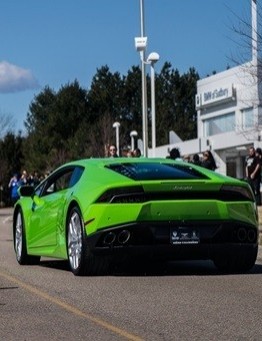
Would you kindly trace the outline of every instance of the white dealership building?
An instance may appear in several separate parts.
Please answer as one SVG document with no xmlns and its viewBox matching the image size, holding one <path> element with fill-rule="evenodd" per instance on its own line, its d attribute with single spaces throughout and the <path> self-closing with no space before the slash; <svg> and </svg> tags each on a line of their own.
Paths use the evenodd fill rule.
<svg viewBox="0 0 262 341">
<path fill-rule="evenodd" d="M 253 35 L 252 44 L 252 60 L 246 63 L 202 79 L 197 82 L 196 106 L 198 123 L 197 139 L 186 141 L 182 141 L 179 137 L 179 132 L 170 132 L 169 144 L 162 146 L 156 148 L 155 153 L 156 157 L 166 157 L 171 149 L 175 147 L 180 149 L 181 155 L 192 155 L 196 153 L 201 155 L 205 150 L 210 149 L 214 156 L 218 167 L 217 172 L 242 179 L 245 175 L 245 160 L 250 146 L 258 147 L 262 147 L 262 103 L 261 99 L 262 93 L 262 89 L 259 81 L 259 69 L 261 71 L 261 65 L 259 66 L 257 54 L 257 37 Z M 256 18 L 256 8 L 252 9 L 252 19 Z M 253 24 L 253 34 L 256 34 L 256 24 Z M 148 157 L 152 156 L 153 152 L 149 148 Z"/>
<path fill-rule="evenodd" d="M 245 177 L 244 168 L 245 158 L 248 153 L 249 146 L 261 147 L 262 131 L 261 87 L 259 85 L 257 79 L 257 66 L 255 62 L 251 62 L 222 72 L 198 81 L 197 86 L 196 104 L 198 123 L 198 135 L 197 139 L 185 141 L 181 141 L 175 132 L 170 132 L 170 140 L 168 145 L 157 147 L 155 153 L 156 156 L 166 157 L 171 149 L 175 147 L 179 149 L 182 155 L 191 155 L 197 153 L 202 154 L 205 150 L 210 149 L 215 157 L 218 168 L 218 172 L 240 178 Z M 149 148 L 149 157 L 152 152 Z"/>
</svg>

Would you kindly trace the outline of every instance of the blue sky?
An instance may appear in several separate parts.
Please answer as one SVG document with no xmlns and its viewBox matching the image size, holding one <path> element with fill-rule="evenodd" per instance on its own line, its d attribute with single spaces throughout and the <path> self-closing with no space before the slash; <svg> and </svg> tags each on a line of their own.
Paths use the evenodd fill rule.
<svg viewBox="0 0 262 341">
<path fill-rule="evenodd" d="M 124 75 L 134 65 L 139 65 L 139 55 L 135 50 L 134 37 L 140 36 L 140 11 L 139 0 L 1 0 L 0 7 L 0 115 L 12 115 L 15 122 L 14 131 L 24 130 L 23 122 L 33 99 L 47 85 L 56 91 L 62 86 L 77 79 L 81 86 L 88 89 L 97 69 L 104 65 L 108 65 L 111 72 L 119 72 Z M 227 65 L 232 65 L 231 56 L 238 56 L 240 37 L 234 33 L 233 26 L 238 27 L 239 18 L 250 21 L 250 0 L 144 0 L 145 18 L 145 33 L 148 38 L 147 54 L 154 51 L 159 53 L 160 59 L 156 66 L 156 73 L 160 70 L 164 62 L 168 61 L 182 73 L 187 72 L 190 67 L 195 67 L 202 78 L 216 70 L 218 72 L 226 69 Z"/>
</svg>

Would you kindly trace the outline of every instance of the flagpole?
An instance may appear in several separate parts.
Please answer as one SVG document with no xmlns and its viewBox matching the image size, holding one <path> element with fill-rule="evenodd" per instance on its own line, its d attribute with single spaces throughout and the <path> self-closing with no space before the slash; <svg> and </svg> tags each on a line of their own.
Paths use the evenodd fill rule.
<svg viewBox="0 0 262 341">
<path fill-rule="evenodd" d="M 259 128 L 259 122 L 261 115 L 261 110 L 259 106 L 260 100 L 259 89 L 258 72 L 259 74 L 258 67 L 258 42 L 257 21 L 257 0 L 251 0 L 251 14 L 252 36 L 252 66 L 251 64 L 252 72 L 251 70 L 255 83 L 255 92 L 253 96 L 253 102 L 254 118 L 255 122 L 254 122 Z"/>
<path fill-rule="evenodd" d="M 257 23 L 257 0 L 251 0 L 251 8 L 252 14 L 251 12 L 252 18 L 252 60 L 255 65 L 257 65 L 258 55 L 258 42 Z"/>
</svg>

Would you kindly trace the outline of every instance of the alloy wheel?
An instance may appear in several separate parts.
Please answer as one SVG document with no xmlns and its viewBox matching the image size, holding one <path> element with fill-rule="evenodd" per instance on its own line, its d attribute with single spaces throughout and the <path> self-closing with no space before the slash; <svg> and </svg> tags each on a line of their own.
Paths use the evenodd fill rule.
<svg viewBox="0 0 262 341">
<path fill-rule="evenodd" d="M 78 269 L 80 265 L 81 261 L 82 253 L 82 224 L 81 219 L 78 213 L 74 209 L 70 217 L 68 228 L 68 251 L 69 261 L 72 268 L 73 269 Z"/>
<path fill-rule="evenodd" d="M 15 246 L 16 256 L 18 260 L 20 260 L 22 256 L 22 251 L 23 233 L 23 224 L 22 219 L 21 212 L 18 212 L 16 220 L 15 231 Z"/>
</svg>

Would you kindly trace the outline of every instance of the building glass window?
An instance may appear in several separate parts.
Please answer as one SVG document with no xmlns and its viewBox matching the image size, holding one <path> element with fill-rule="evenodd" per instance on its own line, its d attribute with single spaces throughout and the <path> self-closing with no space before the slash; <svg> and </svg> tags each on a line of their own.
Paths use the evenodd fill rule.
<svg viewBox="0 0 262 341">
<path fill-rule="evenodd" d="M 254 127 L 254 112 L 252 107 L 249 108 L 241 110 L 242 120 L 242 129 L 246 130 Z"/>
<path fill-rule="evenodd" d="M 234 112 L 226 114 L 209 119 L 208 119 L 204 121 L 205 130 L 205 134 L 206 136 L 210 136 L 214 135 L 228 132 L 236 130 L 235 129 L 235 114 Z"/>
</svg>

